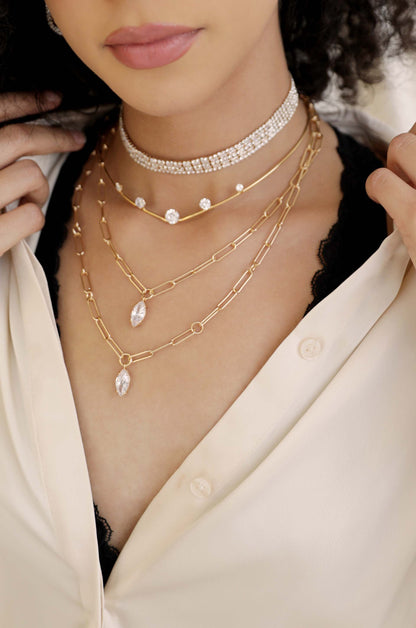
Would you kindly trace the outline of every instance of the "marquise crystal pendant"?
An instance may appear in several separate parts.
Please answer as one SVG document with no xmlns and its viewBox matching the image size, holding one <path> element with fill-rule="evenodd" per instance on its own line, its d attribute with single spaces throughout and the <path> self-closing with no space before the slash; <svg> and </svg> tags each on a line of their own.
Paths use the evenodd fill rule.
<svg viewBox="0 0 416 628">
<path fill-rule="evenodd" d="M 133 328 L 137 327 L 144 319 L 146 315 L 147 310 L 145 302 L 141 300 L 134 306 L 131 312 L 130 321 Z"/>
<path fill-rule="evenodd" d="M 115 384 L 116 391 L 120 397 L 124 396 L 128 391 L 130 386 L 131 380 L 130 375 L 125 367 L 123 368 L 116 377 Z"/>
</svg>

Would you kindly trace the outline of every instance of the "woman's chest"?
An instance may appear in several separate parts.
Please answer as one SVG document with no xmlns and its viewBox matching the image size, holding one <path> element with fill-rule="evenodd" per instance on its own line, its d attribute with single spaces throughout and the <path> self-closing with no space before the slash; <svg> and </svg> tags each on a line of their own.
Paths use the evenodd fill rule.
<svg viewBox="0 0 416 628">
<path fill-rule="evenodd" d="M 136 297 L 109 257 L 90 261 L 90 278 L 94 294 L 104 321 L 113 339 L 128 354 L 168 345 L 148 359 L 128 367 L 131 379 L 129 392 L 122 399 L 117 395 L 114 382 L 121 367 L 116 355 L 97 329 L 82 291 L 79 276 L 80 266 L 69 239 L 64 244 L 61 253 L 59 308 L 59 322 L 65 359 L 75 399 L 94 499 L 113 530 L 112 544 L 121 549 L 138 520 L 153 498 L 183 461 L 218 421 L 255 376 L 276 348 L 301 319 L 311 299 L 311 278 L 320 265 L 316 253 L 319 243 L 335 220 L 336 206 L 321 215 L 323 220 L 314 222 L 314 228 L 295 238 L 289 233 L 278 250 L 277 245 L 246 286 L 230 304 L 210 320 L 203 332 L 178 345 L 170 345 L 169 341 L 214 309 L 238 279 L 260 242 L 253 243 L 252 250 L 222 267 L 149 303 L 146 318 L 134 331 L 129 324 L 129 314 Z"/>
</svg>

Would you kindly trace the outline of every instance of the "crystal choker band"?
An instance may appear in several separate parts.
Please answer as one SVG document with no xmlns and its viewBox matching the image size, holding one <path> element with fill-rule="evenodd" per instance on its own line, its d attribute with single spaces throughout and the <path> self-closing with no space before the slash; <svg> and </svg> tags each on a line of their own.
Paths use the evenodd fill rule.
<svg viewBox="0 0 416 628">
<path fill-rule="evenodd" d="M 292 76 L 291 85 L 288 95 L 283 103 L 268 120 L 240 142 L 228 148 L 211 155 L 183 161 L 164 160 L 153 157 L 139 150 L 133 143 L 126 131 L 123 118 L 123 110 L 120 111 L 119 124 L 120 137 L 125 148 L 131 158 L 142 167 L 155 172 L 167 174 L 199 174 L 213 172 L 238 163 L 258 151 L 274 138 L 288 123 L 292 118 L 298 106 L 299 96 Z"/>
</svg>

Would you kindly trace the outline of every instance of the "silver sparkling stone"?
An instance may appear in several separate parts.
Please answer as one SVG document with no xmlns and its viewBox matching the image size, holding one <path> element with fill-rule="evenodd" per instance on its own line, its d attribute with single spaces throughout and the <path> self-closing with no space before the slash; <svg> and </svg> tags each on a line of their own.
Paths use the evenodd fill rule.
<svg viewBox="0 0 416 628">
<path fill-rule="evenodd" d="M 118 193 L 119 191 L 119 193 L 123 191 L 123 185 L 118 182 L 115 183 L 115 187 L 117 191 Z"/>
<path fill-rule="evenodd" d="M 122 142 L 129 155 L 135 162 L 148 169 L 157 172 L 168 173 L 180 175 L 198 174 L 202 172 L 213 172 L 240 162 L 264 146 L 280 132 L 290 120 L 298 107 L 299 97 L 293 78 L 292 77 L 290 90 L 284 101 L 275 111 L 270 118 L 249 135 L 236 144 L 215 154 L 184 161 L 177 161 L 156 159 L 148 155 L 135 146 L 126 131 L 123 119 L 123 110 L 120 109 L 119 130 Z"/>
<path fill-rule="evenodd" d="M 139 301 L 134 307 L 131 312 L 130 320 L 132 327 L 136 327 L 141 324 L 144 319 L 146 315 L 146 305 L 144 301 Z"/>
<path fill-rule="evenodd" d="M 130 386 L 131 379 L 129 374 L 127 370 L 123 368 L 116 377 L 115 384 L 116 391 L 120 397 L 124 396 L 127 393 Z"/>
<path fill-rule="evenodd" d="M 199 207 L 204 210 L 207 210 L 211 208 L 211 200 L 207 198 L 202 198 L 199 203 Z"/>
<path fill-rule="evenodd" d="M 172 208 L 168 210 L 167 210 L 165 214 L 165 218 L 169 224 L 176 224 L 178 221 L 180 216 L 178 212 L 174 209 Z"/>
<path fill-rule="evenodd" d="M 235 188 L 237 192 L 242 192 L 244 189 L 244 185 L 242 183 L 238 183 Z"/>
<path fill-rule="evenodd" d="M 135 200 L 135 204 L 139 209 L 143 209 L 146 205 L 146 203 L 145 199 L 141 197 L 137 197 Z"/>
</svg>

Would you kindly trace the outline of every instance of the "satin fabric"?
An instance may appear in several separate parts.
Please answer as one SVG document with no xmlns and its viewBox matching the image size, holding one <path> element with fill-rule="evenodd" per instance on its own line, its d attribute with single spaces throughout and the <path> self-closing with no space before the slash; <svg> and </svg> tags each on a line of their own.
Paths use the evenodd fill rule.
<svg viewBox="0 0 416 628">
<path fill-rule="evenodd" d="M 360 268 L 304 317 L 277 349 L 239 397 L 179 467 L 148 506 L 120 554 L 104 590 L 98 554 L 91 487 L 74 402 L 53 315 L 44 274 L 33 253 L 37 236 L 17 245 L 0 259 L 0 626 L 6 628 L 220 628 L 415 628 L 416 616 L 416 274 L 398 232 L 394 231 Z M 370 139 L 389 132 L 353 110 L 331 113 L 327 108 L 326 117 L 342 129 Z M 38 159 L 52 186 L 64 157 L 50 156 Z"/>
</svg>

